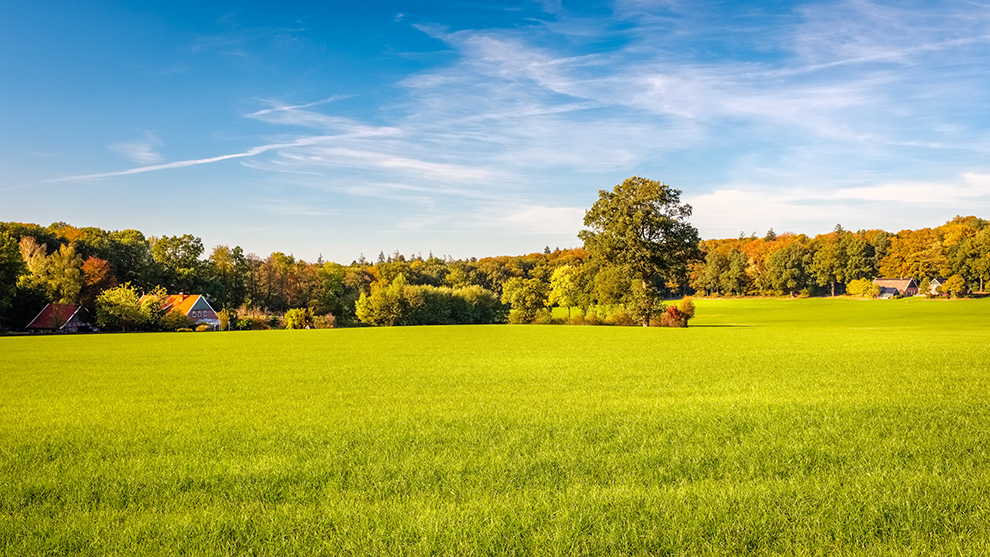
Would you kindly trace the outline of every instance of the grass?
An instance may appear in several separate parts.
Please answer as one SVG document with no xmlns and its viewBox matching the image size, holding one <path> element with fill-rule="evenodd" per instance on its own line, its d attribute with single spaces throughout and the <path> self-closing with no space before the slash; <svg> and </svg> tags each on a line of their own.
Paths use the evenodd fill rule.
<svg viewBox="0 0 990 557">
<path fill-rule="evenodd" d="M 689 329 L 538 326 L 480 326 L 0 338 L 0 545 L 4 554 L 307 555 L 827 555 L 978 555 L 990 552 L 990 300 L 951 301 L 759 300 L 698 300 L 698 317 Z"/>
</svg>

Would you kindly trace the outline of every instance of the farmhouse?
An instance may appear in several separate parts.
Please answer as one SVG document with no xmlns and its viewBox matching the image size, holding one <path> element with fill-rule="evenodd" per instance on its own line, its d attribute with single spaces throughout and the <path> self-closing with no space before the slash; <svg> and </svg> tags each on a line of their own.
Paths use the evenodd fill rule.
<svg viewBox="0 0 990 557">
<path fill-rule="evenodd" d="M 89 322 L 88 312 L 81 306 L 66 304 L 56 304 L 50 303 L 26 326 L 27 330 L 35 332 L 67 332 L 71 333 L 82 332 L 92 332 L 96 330 Z"/>
<path fill-rule="evenodd" d="M 176 311 L 188 317 L 195 323 L 205 323 L 216 329 L 220 329 L 220 321 L 218 316 L 206 297 L 196 294 L 192 295 L 180 294 L 174 295 L 169 295 L 163 302 L 162 306 L 166 313 Z M 145 297 L 140 298 L 143 301 Z"/>
<path fill-rule="evenodd" d="M 937 277 L 930 280 L 929 291 L 925 294 L 933 296 L 940 294 L 940 293 L 937 289 L 943 286 L 946 282 L 944 278 Z"/>
<path fill-rule="evenodd" d="M 878 278 L 873 281 L 880 289 L 880 298 L 889 298 L 899 296 L 913 296 L 917 295 L 919 290 L 917 282 L 912 278 Z"/>
</svg>

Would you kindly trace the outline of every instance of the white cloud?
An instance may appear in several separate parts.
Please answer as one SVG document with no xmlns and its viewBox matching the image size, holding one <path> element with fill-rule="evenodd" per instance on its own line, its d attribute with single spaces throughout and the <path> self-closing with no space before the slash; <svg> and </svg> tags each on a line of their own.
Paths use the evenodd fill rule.
<svg viewBox="0 0 990 557">
<path fill-rule="evenodd" d="M 113 143 L 108 146 L 111 150 L 134 162 L 145 164 L 154 164 L 162 161 L 165 158 L 155 150 L 162 146 L 162 141 L 150 132 L 145 131 L 142 138 L 136 140 Z"/>
<path fill-rule="evenodd" d="M 485 226 L 500 229 L 517 234 L 555 234 L 576 235 L 577 231 L 581 229 L 585 210 L 580 208 L 568 207 L 552 207 L 535 205 L 523 206 L 505 205 L 490 207 L 484 213 L 476 216 Z"/>
<path fill-rule="evenodd" d="M 835 198 L 845 200 L 879 201 L 926 206 L 935 205 L 955 206 L 965 211 L 965 206 L 976 200 L 981 200 L 985 203 L 990 203 L 990 175 L 971 173 L 962 174 L 961 181 L 946 183 L 916 182 L 904 182 L 840 189 L 835 192 Z"/>
</svg>

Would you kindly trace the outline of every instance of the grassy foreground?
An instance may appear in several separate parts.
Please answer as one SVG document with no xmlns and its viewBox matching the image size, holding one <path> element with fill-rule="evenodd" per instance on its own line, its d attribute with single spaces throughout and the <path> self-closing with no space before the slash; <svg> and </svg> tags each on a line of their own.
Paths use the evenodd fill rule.
<svg viewBox="0 0 990 557">
<path fill-rule="evenodd" d="M 827 555 L 978 555 L 990 553 L 990 301 L 701 300 L 690 330 L 531 325 L 0 338 L 0 545 L 4 554 L 147 555 L 592 555 L 733 554 Z"/>
</svg>

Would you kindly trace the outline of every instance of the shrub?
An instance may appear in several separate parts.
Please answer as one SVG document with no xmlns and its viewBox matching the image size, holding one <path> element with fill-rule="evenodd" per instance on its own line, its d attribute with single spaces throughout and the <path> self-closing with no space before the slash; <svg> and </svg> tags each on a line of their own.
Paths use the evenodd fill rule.
<svg viewBox="0 0 990 557">
<path fill-rule="evenodd" d="M 385 286 L 375 283 L 372 287 L 370 295 L 362 294 L 356 304 L 356 315 L 363 323 L 380 326 L 409 325 L 472 324 L 500 323 L 506 321 L 507 308 L 494 293 L 474 285 L 462 288 L 437 287 L 428 285 L 409 285 L 400 273 L 389 285 Z M 524 316 L 516 316 L 514 321 L 510 314 L 510 322 L 529 322 L 533 320 Z"/>
<path fill-rule="evenodd" d="M 619 311 L 609 316 L 605 321 L 606 324 L 616 326 L 634 326 L 641 325 L 632 316 L 624 311 Z"/>
<path fill-rule="evenodd" d="M 236 326 L 236 330 L 266 330 L 271 329 L 268 318 L 256 316 L 247 316 L 238 318 Z"/>
<path fill-rule="evenodd" d="M 193 323 L 187 316 L 178 311 L 172 311 L 161 318 L 160 324 L 162 329 L 166 331 L 172 331 L 185 328 L 192 328 Z"/>
<path fill-rule="evenodd" d="M 850 295 L 873 297 L 879 296 L 880 290 L 879 286 L 872 281 L 864 278 L 851 281 L 846 285 L 846 293 Z"/>
<path fill-rule="evenodd" d="M 196 326 L 195 331 L 197 332 L 201 332 L 212 331 L 213 329 L 211 325 L 204 323 L 203 323 Z"/>
<path fill-rule="evenodd" d="M 336 319 L 334 315 L 327 313 L 329 314 L 323 315 L 318 315 L 313 317 L 313 326 L 318 329 L 326 329 L 335 328 L 336 324 Z"/>
<path fill-rule="evenodd" d="M 176 329 L 176 332 L 193 332 L 193 329 L 186 327 L 187 328 L 182 328 Z"/>
<path fill-rule="evenodd" d="M 313 316 L 309 308 L 295 308 L 287 311 L 284 316 L 285 328 L 290 329 L 302 329 L 311 328 L 313 324 Z"/>
<path fill-rule="evenodd" d="M 538 311 L 534 320 L 533 323 L 538 324 L 563 324 L 565 319 L 553 319 L 551 310 L 547 309 L 543 309 Z"/>
<path fill-rule="evenodd" d="M 225 308 L 218 312 L 217 311 L 218 318 L 220 322 L 220 331 L 231 330 L 231 322 L 236 322 L 237 318 L 236 313 L 232 312 L 229 309 Z"/>
<path fill-rule="evenodd" d="M 664 327 L 685 328 L 688 326 L 688 321 L 694 317 L 695 313 L 695 306 L 690 297 L 685 297 L 676 304 L 669 305 L 665 312 L 661 317 L 660 322 L 660 326 Z"/>
</svg>

